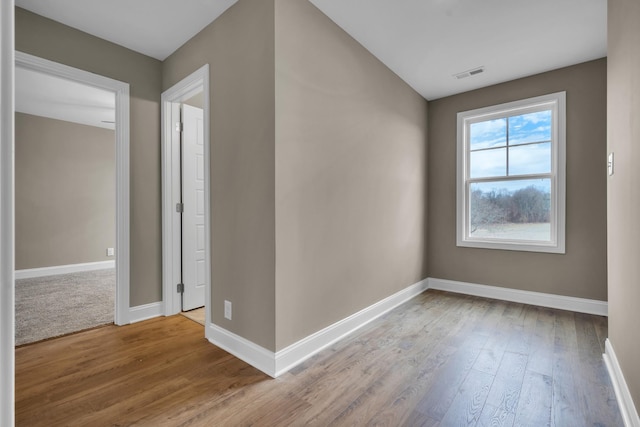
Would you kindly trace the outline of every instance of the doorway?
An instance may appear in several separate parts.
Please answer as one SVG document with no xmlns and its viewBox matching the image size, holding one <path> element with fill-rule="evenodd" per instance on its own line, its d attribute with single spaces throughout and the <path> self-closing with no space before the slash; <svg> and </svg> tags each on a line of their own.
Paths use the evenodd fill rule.
<svg viewBox="0 0 640 427">
<path fill-rule="evenodd" d="M 22 345 L 95 327 L 114 322 L 115 294 L 115 102 L 115 92 L 16 66 L 15 75 L 15 309 L 16 345 Z"/>
<path fill-rule="evenodd" d="M 115 278 L 114 323 L 120 325 L 129 324 L 129 85 L 125 83 L 31 55 L 20 52 L 15 52 L 15 67 L 21 69 L 80 84 L 103 91 L 109 92 L 114 99 L 115 109 L 114 121 L 115 145 L 115 172 L 114 176 L 115 184 L 115 240 L 113 260 L 115 261 Z"/>
<path fill-rule="evenodd" d="M 163 297 L 165 316 L 204 307 L 204 323 L 208 325 L 210 317 L 210 245 L 209 148 L 209 90 L 208 86 L 209 66 L 205 65 L 162 94 L 162 171 L 163 217 Z"/>
</svg>

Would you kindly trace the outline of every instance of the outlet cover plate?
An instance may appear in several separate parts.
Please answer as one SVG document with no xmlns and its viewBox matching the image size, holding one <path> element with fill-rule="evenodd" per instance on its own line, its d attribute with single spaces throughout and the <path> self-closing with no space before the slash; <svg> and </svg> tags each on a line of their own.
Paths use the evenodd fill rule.
<svg viewBox="0 0 640 427">
<path fill-rule="evenodd" d="M 233 319 L 232 318 L 232 304 L 230 301 L 226 300 L 224 302 L 224 317 L 229 320 Z"/>
</svg>

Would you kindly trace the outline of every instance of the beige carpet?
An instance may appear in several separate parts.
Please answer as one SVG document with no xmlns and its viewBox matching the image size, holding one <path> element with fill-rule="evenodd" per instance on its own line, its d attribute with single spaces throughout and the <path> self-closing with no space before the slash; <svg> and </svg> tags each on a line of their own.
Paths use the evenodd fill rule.
<svg viewBox="0 0 640 427">
<path fill-rule="evenodd" d="M 204 326 L 205 324 L 205 309 L 203 306 L 202 308 L 196 309 L 190 311 L 182 312 L 181 314 L 186 317 Z"/>
<path fill-rule="evenodd" d="M 94 271 L 16 280 L 15 290 L 16 312 L 16 346 L 79 331 L 110 323 L 114 321 L 115 269 L 107 269 Z"/>
</svg>

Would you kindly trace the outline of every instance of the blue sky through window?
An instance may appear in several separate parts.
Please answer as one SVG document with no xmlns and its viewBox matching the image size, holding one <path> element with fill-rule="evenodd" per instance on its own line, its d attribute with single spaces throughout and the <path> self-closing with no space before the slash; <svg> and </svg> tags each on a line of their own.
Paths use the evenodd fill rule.
<svg viewBox="0 0 640 427">
<path fill-rule="evenodd" d="M 546 173 L 551 173 L 551 146 L 552 110 L 546 110 L 509 117 L 484 121 L 470 124 L 470 178 L 476 178 L 496 177 Z"/>
<path fill-rule="evenodd" d="M 509 118 L 509 145 L 513 145 L 534 142 L 551 141 L 551 110 L 547 110 L 538 112 L 515 116 Z"/>
<path fill-rule="evenodd" d="M 500 119 L 473 123 L 470 126 L 470 149 L 474 150 L 506 145 L 506 137 L 507 121 L 504 117 Z"/>
</svg>

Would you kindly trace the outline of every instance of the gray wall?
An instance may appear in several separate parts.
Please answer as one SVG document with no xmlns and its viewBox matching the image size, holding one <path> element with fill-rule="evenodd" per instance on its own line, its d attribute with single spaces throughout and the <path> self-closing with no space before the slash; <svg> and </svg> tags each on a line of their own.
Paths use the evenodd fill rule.
<svg viewBox="0 0 640 427">
<path fill-rule="evenodd" d="M 20 113 L 16 113 L 15 121 L 16 251 L 16 270 L 100 261 L 114 259 L 106 256 L 106 248 L 115 246 L 115 132 L 111 130 Z"/>
<path fill-rule="evenodd" d="M 606 140 L 606 59 L 601 59 L 429 102 L 429 163 L 428 172 L 429 194 L 428 216 L 429 220 L 429 253 L 428 260 L 430 277 L 599 300 L 607 300 L 606 205 L 606 172 L 605 168 Z M 566 255 L 456 247 L 456 113 L 468 110 L 550 93 L 567 91 L 567 180 Z"/>
<path fill-rule="evenodd" d="M 296 0 L 276 0 L 275 30 L 276 50 L 276 304 L 276 350 L 281 349 L 333 323 L 343 319 L 426 277 L 426 138 L 427 102 L 392 72 L 309 2 Z"/>
<path fill-rule="evenodd" d="M 275 219 L 274 196 L 275 192 L 274 55 L 274 1 L 256 0 L 241 0 L 163 62 L 163 91 L 169 88 L 206 63 L 210 64 L 211 187 L 212 283 L 212 322 L 270 350 L 275 350 Z M 233 320 L 224 319 L 224 299 L 233 302 Z"/>
<path fill-rule="evenodd" d="M 609 337 L 637 408 L 640 403 L 640 341 L 638 337 L 640 290 L 640 169 L 638 165 L 640 161 L 640 41 L 640 3 L 636 0 L 608 0 L 608 150 L 615 153 L 615 174 L 608 179 L 609 317 Z"/>
<path fill-rule="evenodd" d="M 131 241 L 130 245 L 131 257 L 130 304 L 134 306 L 160 301 L 162 297 L 161 268 L 160 121 L 161 65 L 159 61 L 16 7 L 16 50 L 125 82 L 130 84 L 130 173 Z"/>
<path fill-rule="evenodd" d="M 425 277 L 425 232 L 426 102 L 307 1 L 241 0 L 164 62 L 163 73 L 165 90 L 207 62 L 211 67 L 211 130 L 212 294 L 213 322 L 270 350 L 280 349 L 383 298 Z M 234 313 L 232 322 L 223 318 L 223 300 L 233 301 Z"/>
</svg>

